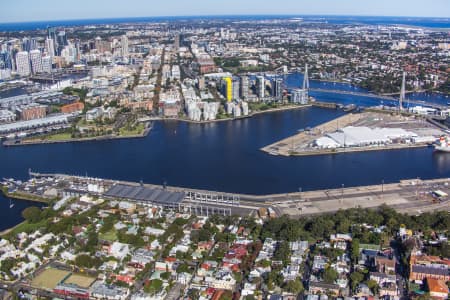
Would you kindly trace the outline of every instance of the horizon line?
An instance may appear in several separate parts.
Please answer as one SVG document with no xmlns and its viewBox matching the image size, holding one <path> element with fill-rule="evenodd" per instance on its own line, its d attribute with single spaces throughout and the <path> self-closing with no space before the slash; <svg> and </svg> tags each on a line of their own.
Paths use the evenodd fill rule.
<svg viewBox="0 0 450 300">
<path fill-rule="evenodd" d="M 214 14 L 194 15 L 196 14 L 188 15 L 166 15 L 144 16 L 125 16 L 121 17 L 117 16 L 116 17 L 80 18 L 54 19 L 50 20 L 40 19 L 28 21 L 14 21 L 0 22 L 0 24 L 25 24 L 37 22 L 58 22 L 73 21 L 108 20 L 131 19 L 156 18 L 190 18 L 197 17 L 201 18 L 210 17 L 216 18 L 223 17 L 270 17 L 374 17 L 397 18 L 410 18 L 433 19 L 441 19 L 443 20 L 450 19 L 450 17 L 430 16 L 394 15 L 382 15 L 360 14 L 331 14 L 326 13 L 322 14 Z"/>
</svg>

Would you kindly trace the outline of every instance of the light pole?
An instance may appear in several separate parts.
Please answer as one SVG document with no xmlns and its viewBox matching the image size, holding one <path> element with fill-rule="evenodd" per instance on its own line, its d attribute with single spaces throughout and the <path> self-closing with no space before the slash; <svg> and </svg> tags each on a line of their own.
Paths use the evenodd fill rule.
<svg viewBox="0 0 450 300">
<path fill-rule="evenodd" d="M 342 184 L 341 187 L 341 202 L 342 204 L 344 193 L 344 184 Z"/>
<path fill-rule="evenodd" d="M 382 199 L 384 196 L 384 179 L 382 179 L 382 187 L 381 185 L 382 189 Z"/>
</svg>

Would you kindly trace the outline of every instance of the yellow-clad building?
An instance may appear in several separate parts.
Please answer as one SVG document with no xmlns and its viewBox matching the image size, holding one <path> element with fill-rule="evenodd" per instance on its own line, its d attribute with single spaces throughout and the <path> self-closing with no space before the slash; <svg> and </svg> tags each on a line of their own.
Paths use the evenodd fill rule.
<svg viewBox="0 0 450 300">
<path fill-rule="evenodd" d="M 232 79 L 231 77 L 225 77 L 224 80 L 226 85 L 225 88 L 225 96 L 228 102 L 231 102 L 233 97 Z"/>
</svg>

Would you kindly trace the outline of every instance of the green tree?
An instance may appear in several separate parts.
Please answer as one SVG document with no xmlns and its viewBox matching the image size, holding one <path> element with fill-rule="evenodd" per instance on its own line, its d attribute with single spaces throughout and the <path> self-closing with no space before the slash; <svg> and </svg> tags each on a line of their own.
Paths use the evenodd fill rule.
<svg viewBox="0 0 450 300">
<path fill-rule="evenodd" d="M 354 290 L 355 290 L 359 283 L 363 281 L 365 275 L 357 271 L 350 273 L 350 278 L 353 291 Z"/>
<path fill-rule="evenodd" d="M 351 246 L 351 258 L 353 262 L 353 263 L 357 263 L 359 259 L 359 239 L 354 238 L 352 241 Z"/>
<path fill-rule="evenodd" d="M 189 267 L 186 263 L 182 263 L 184 264 L 179 265 L 176 271 L 178 273 L 190 273 L 190 271 Z"/>
<path fill-rule="evenodd" d="M 5 273 L 10 274 L 10 270 L 15 266 L 16 262 L 13 258 L 7 258 L 1 262 L 0 265 L 0 271 L 1 271 Z"/>
<path fill-rule="evenodd" d="M 171 275 L 171 273 L 169 272 L 164 272 L 162 273 L 161 273 L 160 277 L 165 280 L 166 280 L 170 279 Z"/>
<path fill-rule="evenodd" d="M 325 269 L 323 274 L 323 278 L 326 283 L 335 283 L 338 277 L 338 274 L 336 270 L 330 267 L 329 267 Z"/>
<path fill-rule="evenodd" d="M 100 266 L 101 262 L 101 260 L 95 257 L 91 257 L 90 255 L 82 254 L 80 255 L 78 255 L 75 260 L 75 265 L 77 265 L 79 267 L 91 268 Z"/>
<path fill-rule="evenodd" d="M 161 291 L 162 290 L 163 282 L 162 280 L 158 279 L 154 279 L 149 282 L 147 282 L 144 286 L 144 290 L 145 292 L 150 294 L 153 295 Z"/>
<path fill-rule="evenodd" d="M 303 292 L 304 291 L 304 287 L 302 283 L 299 279 L 295 279 L 297 280 L 292 280 L 287 282 L 284 287 L 284 288 L 286 291 L 297 295 L 298 294 Z"/>
<path fill-rule="evenodd" d="M 374 280 L 368 280 L 366 283 L 367 285 L 374 295 L 378 294 L 379 287 L 377 282 Z"/>
<path fill-rule="evenodd" d="M 22 212 L 22 217 L 30 223 L 36 223 L 40 221 L 41 221 L 41 209 L 40 209 L 37 207 L 33 206 L 25 208 Z"/>
</svg>

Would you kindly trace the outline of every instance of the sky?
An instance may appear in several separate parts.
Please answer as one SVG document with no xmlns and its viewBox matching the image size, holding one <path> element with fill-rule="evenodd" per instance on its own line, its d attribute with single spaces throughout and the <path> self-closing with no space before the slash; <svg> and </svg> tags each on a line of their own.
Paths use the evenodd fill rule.
<svg viewBox="0 0 450 300">
<path fill-rule="evenodd" d="M 300 15 L 352 15 L 375 16 L 404 16 L 427 17 L 439 17 L 450 18 L 450 0 L 269 0 L 138 0 L 8 0 L 1 4 L 0 23 L 13 22 L 23 22 L 43 20 L 91 19 L 104 18 L 137 17 L 170 16 L 230 15 L 255 15 L 268 14 L 275 15 L 279 14 Z"/>
</svg>

